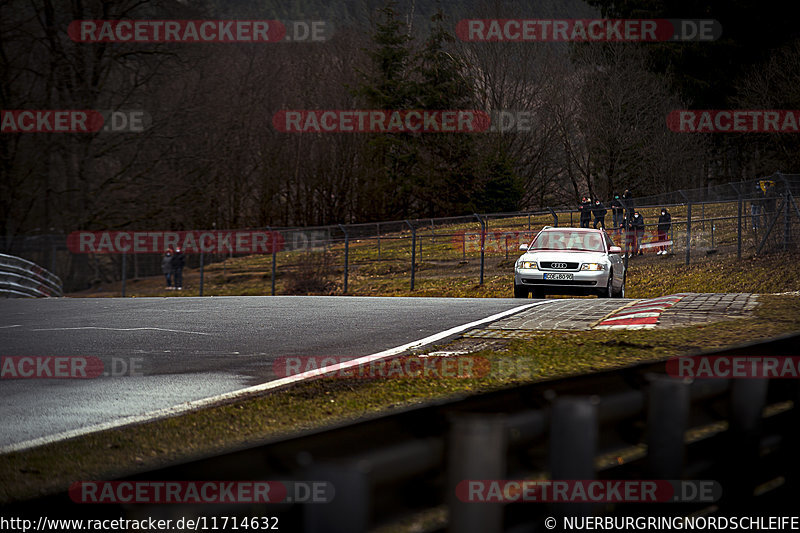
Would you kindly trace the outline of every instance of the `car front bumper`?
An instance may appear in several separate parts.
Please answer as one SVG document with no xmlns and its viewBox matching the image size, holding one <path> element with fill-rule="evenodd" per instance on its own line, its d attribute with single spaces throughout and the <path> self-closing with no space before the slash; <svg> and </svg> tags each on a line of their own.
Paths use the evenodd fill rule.
<svg viewBox="0 0 800 533">
<path fill-rule="evenodd" d="M 587 271 L 559 272 L 560 273 L 572 274 L 573 280 L 544 280 L 544 274 L 555 273 L 542 271 L 535 269 L 517 269 L 515 272 L 515 285 L 536 288 L 574 288 L 578 289 L 585 288 L 605 288 L 608 282 L 609 270 L 597 271 Z"/>
</svg>

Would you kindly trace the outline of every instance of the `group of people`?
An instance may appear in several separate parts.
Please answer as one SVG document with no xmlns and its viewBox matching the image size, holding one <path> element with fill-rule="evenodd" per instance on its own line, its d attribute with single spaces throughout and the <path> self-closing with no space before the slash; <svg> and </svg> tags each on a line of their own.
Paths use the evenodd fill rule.
<svg viewBox="0 0 800 533">
<path fill-rule="evenodd" d="M 161 262 L 162 271 L 165 276 L 167 290 L 182 290 L 182 272 L 185 265 L 185 256 L 180 248 L 175 249 L 171 246 L 165 252 Z"/>
<path fill-rule="evenodd" d="M 634 255 L 643 255 L 642 245 L 644 240 L 645 226 L 644 218 L 639 211 L 635 209 L 630 190 L 626 189 L 622 196 L 615 194 L 610 204 L 613 218 L 613 228 L 617 229 L 625 234 L 630 257 Z M 583 197 L 579 206 L 581 228 L 587 228 L 591 227 L 606 229 L 605 220 L 608 211 L 602 200 Z M 671 215 L 666 208 L 662 208 L 658 221 L 657 232 L 657 243 L 666 243 L 668 234 L 671 228 Z M 657 255 L 665 255 L 669 253 L 666 244 L 659 244 Z M 594 221 L 592 226 L 592 217 Z"/>
</svg>

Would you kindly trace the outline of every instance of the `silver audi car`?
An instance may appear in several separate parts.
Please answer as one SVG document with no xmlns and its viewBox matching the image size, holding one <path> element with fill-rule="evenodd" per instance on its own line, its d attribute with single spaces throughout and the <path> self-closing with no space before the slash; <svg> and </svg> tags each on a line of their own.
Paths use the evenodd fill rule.
<svg viewBox="0 0 800 533">
<path fill-rule="evenodd" d="M 526 252 L 515 262 L 514 295 L 518 298 L 527 298 L 530 293 L 535 298 L 542 298 L 549 294 L 562 294 L 595 295 L 608 298 L 613 297 L 622 298 L 625 294 L 625 271 L 621 248 L 615 245 L 604 230 L 592 229 L 545 227 L 536 236 L 530 245 L 521 245 L 519 249 Z"/>
</svg>

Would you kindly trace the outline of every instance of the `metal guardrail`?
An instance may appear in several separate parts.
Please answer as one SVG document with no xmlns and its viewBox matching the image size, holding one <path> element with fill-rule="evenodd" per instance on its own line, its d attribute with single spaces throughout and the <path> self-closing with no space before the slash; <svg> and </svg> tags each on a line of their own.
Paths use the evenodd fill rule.
<svg viewBox="0 0 800 533">
<path fill-rule="evenodd" d="M 412 530 L 461 532 L 544 531 L 545 517 L 581 515 L 736 516 L 794 515 L 800 477 L 799 385 L 796 379 L 681 380 L 666 375 L 666 360 L 589 375 L 531 384 L 484 394 L 433 403 L 364 421 L 315 431 L 293 438 L 259 445 L 121 478 L 127 481 L 262 480 L 325 481 L 336 490 L 333 502 L 301 505 L 295 503 L 188 505 L 87 505 L 73 503 L 66 493 L 0 506 L 0 514 L 37 516 L 47 510 L 47 516 L 157 518 L 229 516 L 279 516 L 281 531 L 358 533 L 399 522 L 428 524 Z M 468 503 L 457 499 L 455 486 L 465 479 L 715 480 L 722 488 L 721 498 L 713 503 L 617 503 L 611 504 L 555 503 Z M 765 341 L 698 355 L 797 356 L 799 333 Z"/>
<path fill-rule="evenodd" d="M 0 297 L 16 298 L 21 297 L 59 297 L 63 295 L 61 279 L 47 270 L 32 262 L 15 256 L 0 254 Z"/>
</svg>

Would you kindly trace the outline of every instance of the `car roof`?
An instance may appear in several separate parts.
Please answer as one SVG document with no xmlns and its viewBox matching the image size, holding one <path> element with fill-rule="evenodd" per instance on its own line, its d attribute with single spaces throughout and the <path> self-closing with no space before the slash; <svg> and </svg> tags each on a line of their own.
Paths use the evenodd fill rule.
<svg viewBox="0 0 800 533">
<path fill-rule="evenodd" d="M 605 231 L 601 229 L 584 228 L 560 227 L 545 226 L 541 231 L 556 231 L 567 230 L 581 232 L 587 232 L 602 233 Z"/>
</svg>

